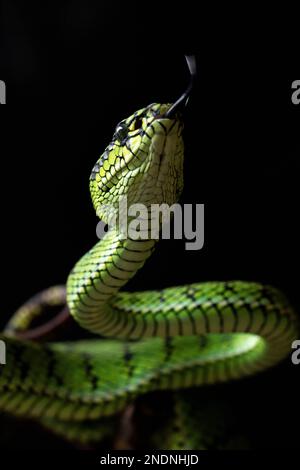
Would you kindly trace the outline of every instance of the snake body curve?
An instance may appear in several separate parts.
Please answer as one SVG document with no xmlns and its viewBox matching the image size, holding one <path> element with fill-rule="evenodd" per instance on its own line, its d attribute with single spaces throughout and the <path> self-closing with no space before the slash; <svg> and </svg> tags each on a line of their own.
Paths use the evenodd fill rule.
<svg viewBox="0 0 300 470">
<path fill-rule="evenodd" d="M 36 302 L 27 303 L 13 316 L 1 338 L 7 344 L 7 364 L 0 368 L 0 410 L 18 415 L 37 418 L 66 435 L 75 426 L 116 414 L 139 395 L 156 390 L 175 390 L 236 379 L 252 374 L 274 365 L 288 354 L 298 331 L 297 316 L 284 295 L 275 288 L 256 283 L 237 281 L 201 283 L 152 291 L 129 293 L 120 290 L 144 264 L 154 249 L 156 241 L 148 237 L 141 239 L 122 238 L 117 228 L 112 228 L 76 265 L 70 274 L 67 283 L 67 302 L 71 314 L 82 327 L 107 339 L 92 339 L 80 341 L 42 344 L 18 339 L 16 333 L 26 329 L 34 317 L 41 314 Z M 121 195 L 127 195 L 128 204 L 143 203 L 147 208 L 152 204 L 172 204 L 178 200 L 183 186 L 183 147 L 181 118 L 176 115 L 171 118 L 164 117 L 170 105 L 153 104 L 136 112 L 117 126 L 113 139 L 92 170 L 90 186 L 93 203 L 99 217 L 107 223 L 109 217 L 108 206 L 116 209 Z M 44 294 L 47 304 L 59 304 L 64 297 L 64 288 L 54 287 Z M 91 424 L 86 432 L 92 434 L 93 429 Z"/>
</svg>

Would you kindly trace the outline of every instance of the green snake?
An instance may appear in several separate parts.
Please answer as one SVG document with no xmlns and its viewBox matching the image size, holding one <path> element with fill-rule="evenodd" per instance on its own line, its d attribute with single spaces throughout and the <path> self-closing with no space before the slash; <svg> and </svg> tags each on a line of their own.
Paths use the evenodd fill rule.
<svg viewBox="0 0 300 470">
<path fill-rule="evenodd" d="M 153 239 L 123 239 L 117 227 L 110 229 L 96 245 L 78 261 L 68 278 L 66 288 L 67 305 L 72 316 L 84 329 L 101 336 L 85 340 L 41 343 L 20 338 L 18 334 L 27 330 L 35 318 L 42 315 L 45 305 L 59 305 L 65 301 L 64 287 L 53 287 L 28 302 L 14 314 L 1 337 L 7 348 L 7 364 L 0 367 L 0 409 L 11 414 L 37 419 L 63 436 L 94 440 L 109 432 L 109 417 L 117 415 L 138 397 L 149 392 L 167 390 L 180 390 L 242 378 L 273 366 L 289 354 L 292 341 L 297 337 L 298 329 L 297 316 L 285 296 L 275 288 L 251 282 L 236 281 L 199 283 L 157 290 L 131 293 L 121 290 L 152 254 L 157 241 Z M 143 203 L 148 209 L 153 204 L 172 204 L 178 201 L 183 188 L 183 158 L 184 154 L 182 117 L 176 106 L 168 104 L 151 104 L 118 123 L 112 140 L 93 168 L 90 179 L 90 188 L 93 204 L 98 215 L 104 222 L 108 222 L 107 206 L 117 209 L 120 196 L 127 196 L 128 204 Z"/>
</svg>

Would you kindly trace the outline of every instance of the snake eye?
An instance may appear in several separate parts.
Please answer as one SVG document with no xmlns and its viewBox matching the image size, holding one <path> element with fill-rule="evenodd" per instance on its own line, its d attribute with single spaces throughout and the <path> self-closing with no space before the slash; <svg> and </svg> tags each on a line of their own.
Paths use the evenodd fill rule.
<svg viewBox="0 0 300 470">
<path fill-rule="evenodd" d="M 128 133 L 128 129 L 125 123 L 120 123 L 117 127 L 115 133 L 116 138 L 121 142 L 125 139 L 126 139 Z"/>
</svg>

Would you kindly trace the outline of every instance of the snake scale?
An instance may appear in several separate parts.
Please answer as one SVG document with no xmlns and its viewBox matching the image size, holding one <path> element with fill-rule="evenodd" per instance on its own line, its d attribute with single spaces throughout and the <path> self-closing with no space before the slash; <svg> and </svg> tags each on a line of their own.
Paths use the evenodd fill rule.
<svg viewBox="0 0 300 470">
<path fill-rule="evenodd" d="M 0 409 L 11 414 L 37 419 L 63 436 L 85 440 L 97 440 L 111 431 L 109 417 L 116 415 L 137 397 L 150 391 L 179 390 L 241 378 L 273 366 L 290 352 L 291 344 L 298 332 L 297 316 L 284 295 L 275 288 L 251 282 L 234 281 L 201 283 L 150 291 L 129 293 L 121 290 L 151 255 L 156 243 L 153 239 L 122 239 L 116 227 L 108 231 L 104 236 L 75 266 L 68 278 L 66 289 L 67 302 L 71 315 L 82 327 L 103 337 L 71 342 L 40 343 L 19 338 L 17 334 L 28 329 L 34 318 L 43 314 L 46 305 L 59 305 L 65 301 L 65 289 L 59 286 L 51 288 L 29 301 L 14 314 L 1 337 L 5 342 L 7 349 L 7 364 L 0 367 Z M 153 204 L 173 204 L 179 199 L 183 186 L 183 159 L 182 116 L 172 104 L 150 104 L 119 123 L 112 140 L 93 168 L 90 179 L 90 187 L 93 203 L 99 217 L 107 223 L 107 203 L 117 208 L 119 197 L 126 194 L 129 204 L 142 203 L 148 208 Z"/>
</svg>

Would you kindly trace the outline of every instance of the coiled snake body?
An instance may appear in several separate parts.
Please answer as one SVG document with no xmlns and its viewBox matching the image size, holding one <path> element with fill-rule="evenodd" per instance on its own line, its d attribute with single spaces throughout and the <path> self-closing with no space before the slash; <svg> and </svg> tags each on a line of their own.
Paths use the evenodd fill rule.
<svg viewBox="0 0 300 470">
<path fill-rule="evenodd" d="M 252 374 L 274 365 L 289 353 L 293 339 L 297 336 L 296 316 L 284 295 L 275 288 L 241 281 L 203 283 L 150 291 L 131 293 L 119 291 L 143 265 L 154 249 L 155 239 L 122 239 L 117 228 L 113 228 L 78 262 L 69 276 L 67 284 L 67 301 L 70 312 L 83 328 L 109 338 L 104 340 L 98 338 L 81 341 L 43 344 L 17 339 L 17 333 L 27 329 L 33 318 L 41 313 L 41 306 L 34 300 L 26 304 L 14 315 L 2 336 L 7 346 L 7 364 L 0 367 L 0 409 L 18 415 L 37 418 L 63 435 L 87 439 L 101 435 L 98 419 L 116 414 L 139 395 L 156 390 L 181 389 L 235 379 Z M 152 204 L 172 204 L 178 200 L 183 186 L 183 155 L 182 124 L 179 116 L 166 117 L 170 105 L 153 104 L 136 112 L 118 125 L 112 141 L 94 167 L 91 175 L 90 186 L 94 206 L 100 218 L 108 221 L 107 204 L 116 208 L 121 195 L 127 195 L 128 204 L 143 203 L 147 208 Z M 58 304 L 64 299 L 64 290 L 58 286 L 43 293 L 43 304 Z"/>
</svg>

